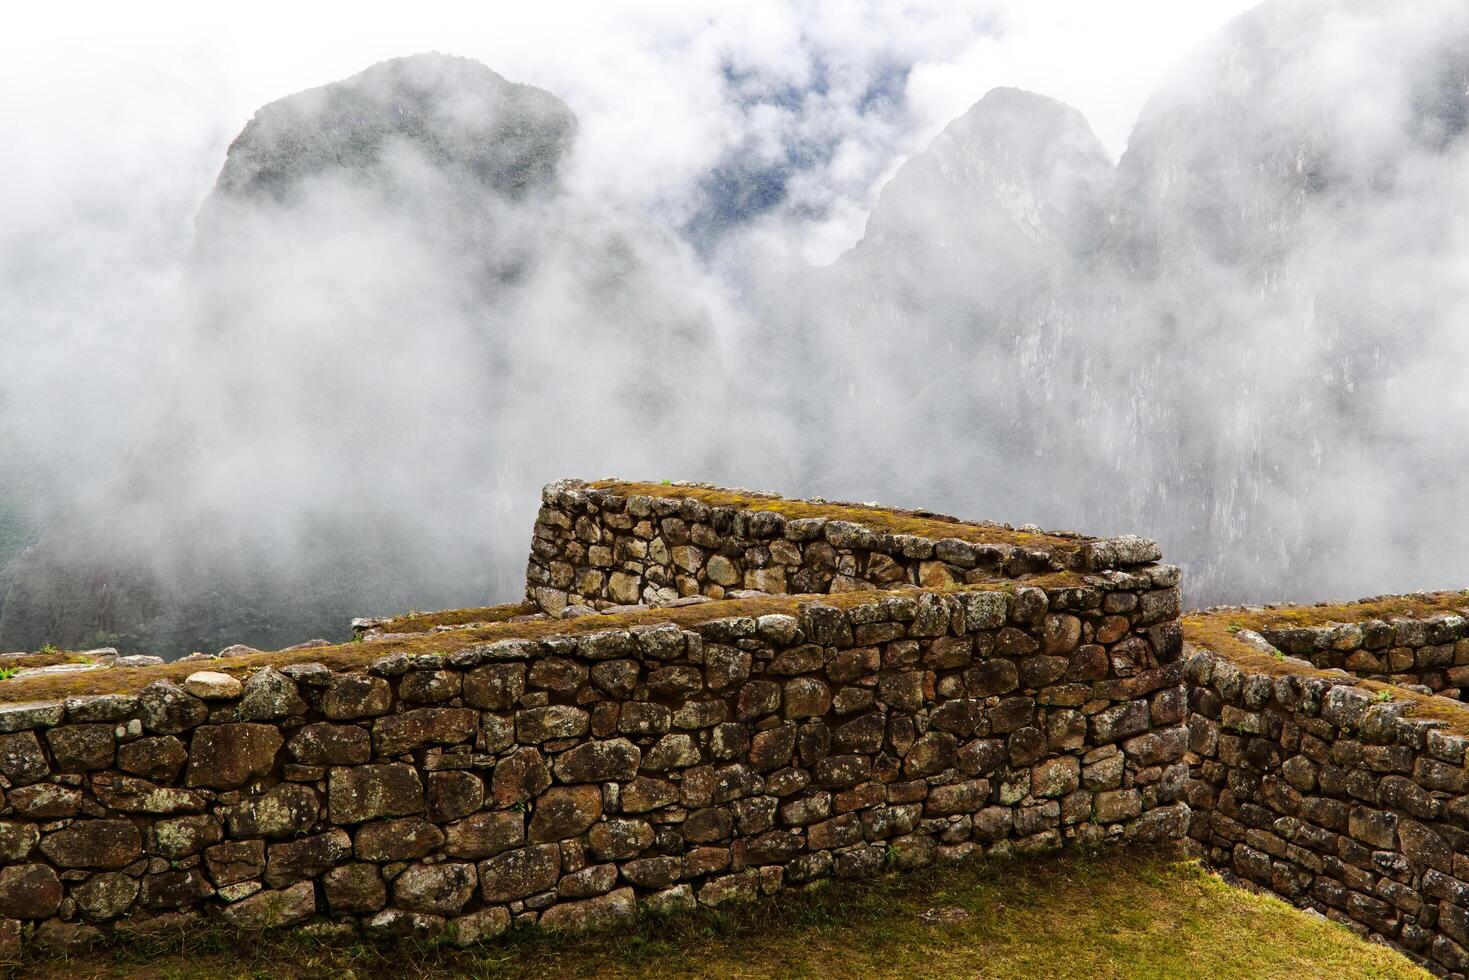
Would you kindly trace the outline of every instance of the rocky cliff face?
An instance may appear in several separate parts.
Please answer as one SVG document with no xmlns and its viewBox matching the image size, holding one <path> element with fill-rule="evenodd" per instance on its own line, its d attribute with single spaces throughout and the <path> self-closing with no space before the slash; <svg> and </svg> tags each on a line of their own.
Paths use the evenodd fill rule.
<svg viewBox="0 0 1469 980">
<path fill-rule="evenodd" d="M 402 187 L 398 157 L 415 154 L 447 171 L 467 174 L 472 184 L 499 196 L 518 199 L 555 185 L 559 164 L 571 147 L 577 119 L 564 102 L 542 89 L 510 82 L 473 59 L 433 54 L 423 54 L 384 62 L 348 79 L 290 96 L 260 108 L 232 144 L 206 211 L 226 200 L 267 198 L 283 204 L 301 198 L 313 178 L 348 176 L 352 182 L 377 189 L 390 201 Z"/>
<path fill-rule="evenodd" d="M 1026 472 L 1038 432 L 1024 423 L 1029 392 L 1043 387 L 1046 379 L 1024 380 L 1041 350 L 1062 342 L 1073 321 L 1071 295 L 1103 228 L 1113 165 L 1080 113 L 1049 98 L 1012 89 L 993 91 L 942 132 L 927 151 L 907 161 L 884 189 L 860 243 L 831 266 L 811 273 L 799 287 L 784 291 L 793 302 L 771 314 L 766 343 L 814 371 L 807 383 L 781 394 L 805 429 L 823 434 L 803 447 L 813 486 L 854 488 L 911 496 L 920 484 L 952 501 L 974 504 L 964 488 Z M 878 460 L 904 460 L 911 468 L 901 473 Z"/>
<path fill-rule="evenodd" d="M 1463 304 L 1465 174 L 1466 12 L 1459 5 L 1430 3 L 1410 10 L 1331 0 L 1276 0 L 1244 15 L 1195 51 L 1148 101 L 1122 160 L 1113 168 L 1077 113 L 1044 98 L 1017 92 L 992 92 L 906 165 L 885 190 L 857 247 L 794 294 L 819 297 L 786 313 L 775 334 L 817 325 L 800 343 L 831 358 L 825 397 L 793 397 L 794 412 L 831 421 L 839 448 L 812 459 L 811 481 L 840 492 L 941 501 L 942 506 L 1052 523 L 1143 529 L 1185 560 L 1194 596 L 1204 601 L 1282 593 L 1300 596 L 1381 589 L 1386 573 L 1404 588 L 1452 573 L 1452 558 L 1422 568 L 1421 553 L 1463 553 L 1428 541 L 1428 527 L 1453 513 L 1421 475 L 1444 460 L 1444 403 L 1456 388 L 1434 365 L 1440 352 L 1465 350 L 1457 324 Z M 1077 463 L 1093 482 L 1083 489 L 1056 476 Z M 1431 501 L 1429 521 L 1398 506 L 1405 497 Z M 1408 396 L 1407 377 L 1434 385 Z M 856 440 L 872 452 L 845 451 Z"/>
</svg>

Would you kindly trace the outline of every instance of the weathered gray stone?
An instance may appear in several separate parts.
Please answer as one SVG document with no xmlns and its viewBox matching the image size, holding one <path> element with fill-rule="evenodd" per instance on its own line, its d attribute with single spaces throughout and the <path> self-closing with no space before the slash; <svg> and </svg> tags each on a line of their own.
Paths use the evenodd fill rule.
<svg viewBox="0 0 1469 980">
<path fill-rule="evenodd" d="M 367 730 L 355 725 L 339 725 L 324 722 L 305 725 L 294 734 L 285 748 L 299 764 L 316 766 L 355 765 L 368 762 L 371 757 L 371 738 Z"/>
<path fill-rule="evenodd" d="M 624 738 L 606 740 L 586 742 L 557 756 L 553 767 L 557 779 L 566 783 L 586 783 L 629 780 L 636 776 L 643 755 L 635 744 Z"/>
<path fill-rule="evenodd" d="M 88 724 L 71 724 L 47 730 L 45 734 L 47 743 L 58 770 L 62 772 L 84 772 L 89 770 L 109 768 L 113 763 L 115 743 L 112 725 L 104 723 Z"/>
<path fill-rule="evenodd" d="M 602 896 L 581 901 L 566 902 L 555 905 L 542 914 L 540 924 L 543 928 L 566 931 L 582 931 L 592 929 L 605 929 L 631 920 L 636 914 L 636 898 L 632 888 L 623 888 Z"/>
<path fill-rule="evenodd" d="M 15 919 L 45 919 L 55 914 L 63 896 L 63 885 L 53 870 L 44 864 L 24 864 L 0 868 L 0 917 Z"/>
<path fill-rule="evenodd" d="M 271 888 L 279 889 L 298 882 L 314 878 L 329 869 L 348 860 L 352 854 L 352 840 L 344 830 L 334 829 L 328 832 L 282 843 L 272 844 L 267 848 L 266 883 Z"/>
<path fill-rule="evenodd" d="M 815 678 L 802 677 L 786 682 L 783 689 L 784 714 L 787 719 L 800 719 L 824 716 L 831 708 L 831 691 L 825 683 Z"/>
<path fill-rule="evenodd" d="M 650 750 L 643 762 L 643 768 L 650 772 L 664 772 L 696 765 L 701 761 L 701 755 L 697 744 L 691 736 L 683 733 L 676 733 L 663 736 Z"/>
<path fill-rule="evenodd" d="M 929 732 L 915 741 L 904 757 L 904 774 L 909 777 L 921 777 L 934 775 L 955 765 L 957 758 L 958 742 L 954 736 L 945 732 Z"/>
<path fill-rule="evenodd" d="M 13 784 L 22 785 L 39 781 L 50 775 L 50 767 L 43 749 L 35 733 L 30 730 L 11 734 L 0 735 L 0 773 Z"/>
<path fill-rule="evenodd" d="M 515 721 L 517 739 L 523 742 L 541 743 L 555 739 L 585 735 L 589 727 L 589 714 L 580 708 L 563 705 L 551 705 L 545 707 L 528 709 L 516 712 Z"/>
<path fill-rule="evenodd" d="M 475 708 L 490 710 L 505 710 L 513 707 L 525 689 L 526 667 L 521 663 L 497 663 L 480 667 L 468 672 L 463 680 L 463 690 L 465 701 Z"/>
<path fill-rule="evenodd" d="M 529 800 L 550 786 L 552 781 L 550 769 L 539 750 L 529 747 L 523 747 L 511 753 L 496 764 L 492 779 L 492 796 L 496 807 L 509 807 Z"/>
<path fill-rule="evenodd" d="M 321 713 L 330 720 L 341 721 L 380 716 L 387 713 L 392 704 L 392 690 L 390 684 L 383 678 L 359 674 L 334 675 L 322 696 L 320 707 Z"/>
<path fill-rule="evenodd" d="M 750 652 L 733 647 L 716 644 L 711 644 L 705 648 L 705 682 L 710 689 L 716 691 L 727 691 L 740 685 L 749 679 L 752 667 L 752 660 Z"/>
<path fill-rule="evenodd" d="M 256 837 L 279 838 L 294 837 L 311 829 L 321 814 L 320 800 L 315 790 L 308 786 L 293 784 L 279 784 L 260 796 L 251 798 L 221 811 L 227 822 L 230 836 L 238 838 Z"/>
<path fill-rule="evenodd" d="M 372 936 L 397 939 L 406 938 L 430 939 L 443 933 L 447 925 L 446 919 L 441 916 L 391 908 L 380 912 L 363 924 L 363 928 Z"/>
<path fill-rule="evenodd" d="M 492 939 L 506 932 L 510 926 L 510 914 L 506 908 L 495 906 L 455 918 L 450 924 L 453 944 L 463 947 Z"/>
<path fill-rule="evenodd" d="M 263 874 L 266 862 L 265 842 L 261 840 L 225 842 L 206 849 L 204 853 L 205 863 L 209 876 L 216 886 L 223 887 L 234 885 L 257 878 Z"/>
<path fill-rule="evenodd" d="M 355 855 L 362 860 L 379 862 L 412 860 L 428 856 L 445 842 L 445 834 L 441 829 L 421 817 L 404 817 L 375 821 L 361 825 L 355 832 L 353 846 Z"/>
<path fill-rule="evenodd" d="M 216 726 L 208 725 L 196 728 L 192 735 L 185 786 L 225 789 L 241 786 L 252 779 L 270 774 L 283 741 L 277 726 L 257 723 L 242 723 Z"/>
<path fill-rule="evenodd" d="M 672 713 L 668 708 L 660 704 L 645 702 L 627 702 L 622 705 L 618 723 L 618 731 L 623 734 L 640 735 L 659 734 L 668 732 L 672 724 Z"/>
<path fill-rule="evenodd" d="M 717 907 L 722 905 L 743 903 L 755 900 L 758 893 L 758 883 L 756 877 L 748 873 L 721 876 L 708 881 L 698 891 L 698 900 L 700 904 Z"/>
<path fill-rule="evenodd" d="M 42 783 L 13 789 L 7 795 L 7 801 L 16 816 L 37 820 L 54 820 L 74 816 L 83 803 L 82 793 L 74 788 L 47 783 Z"/>
<path fill-rule="evenodd" d="M 538 844 L 500 854 L 479 863 L 477 869 L 482 898 L 491 904 L 511 901 L 554 888 L 560 872 L 560 847 L 554 844 Z"/>
<path fill-rule="evenodd" d="M 116 694 L 99 694 L 70 697 L 64 701 L 67 722 L 76 723 L 99 722 L 114 722 L 126 719 L 137 713 L 140 701 L 136 696 Z"/>
<path fill-rule="evenodd" d="M 91 791 L 100 803 L 109 808 L 128 813 L 149 813 L 156 814 L 195 813 L 203 811 L 208 806 L 204 798 L 188 790 L 158 785 L 143 779 L 100 771 L 92 774 L 90 782 Z M 10 794 L 13 805 L 15 794 Z"/>
<path fill-rule="evenodd" d="M 203 700 L 228 700 L 238 697 L 243 689 L 239 680 L 225 673 L 214 671 L 198 671 L 187 676 L 181 685 L 187 693 Z"/>
<path fill-rule="evenodd" d="M 160 734 L 178 734 L 202 724 L 208 718 L 208 706 L 177 685 L 166 681 L 157 681 L 145 687 L 139 696 L 139 713 L 144 726 L 148 731 Z"/>
<path fill-rule="evenodd" d="M 398 691 L 399 697 L 402 701 L 410 703 L 436 703 L 445 702 L 459 696 L 461 692 L 461 676 L 459 672 L 446 670 L 411 670 L 399 680 Z"/>
<path fill-rule="evenodd" d="M 1105 709 L 1090 718 L 1091 742 L 1095 744 L 1107 744 L 1145 731 L 1150 723 L 1149 705 L 1146 701 L 1139 700 L 1127 702 Z"/>
<path fill-rule="evenodd" d="M 190 856 L 223 839 L 223 828 L 216 816 L 205 814 L 197 814 L 156 821 L 153 827 L 154 848 L 161 857 L 176 859 Z"/>
<path fill-rule="evenodd" d="M 334 767 L 328 771 L 328 808 L 332 823 L 351 824 L 385 816 L 403 816 L 421 812 L 424 806 L 423 786 L 413 766 L 401 764 L 376 764 L 352 767 Z"/>
<path fill-rule="evenodd" d="M 65 715 L 65 707 L 63 702 L 24 702 L 21 703 L 0 704 L 0 733 L 8 733 L 54 726 L 60 724 Z"/>
<path fill-rule="evenodd" d="M 476 813 L 448 825 L 443 851 L 450 856 L 477 860 L 490 857 L 523 844 L 525 840 L 525 815 L 517 810 Z"/>
<path fill-rule="evenodd" d="M 428 775 L 427 796 L 427 814 L 430 820 L 441 823 L 451 821 L 476 811 L 483 805 L 485 798 L 485 788 L 483 780 L 473 773 L 463 771 L 432 772 Z"/>
<path fill-rule="evenodd" d="M 174 780 L 188 759 L 188 751 L 183 742 L 174 736 L 167 735 L 142 738 L 119 746 L 116 753 L 117 766 L 125 772 L 148 778 L 167 782 Z"/>
<path fill-rule="evenodd" d="M 930 792 L 924 806 L 924 813 L 928 816 L 945 816 L 973 812 L 981 808 L 988 799 L 990 784 L 987 780 L 979 779 L 935 787 Z"/>
<path fill-rule="evenodd" d="M 591 829 L 588 836 L 588 845 L 593 856 L 600 861 L 622 860 L 636 857 L 654 844 L 654 831 L 650 824 L 642 820 L 612 818 L 596 823 Z"/>
<path fill-rule="evenodd" d="M 678 799 L 678 788 L 668 781 L 640 776 L 622 787 L 621 796 L 622 812 L 630 814 L 644 813 L 668 805 Z"/>
<path fill-rule="evenodd" d="M 577 836 L 589 829 L 602 815 L 603 799 L 601 791 L 597 786 L 557 786 L 549 789 L 538 797 L 528 831 L 528 838 L 531 843 L 558 841 Z"/>
<path fill-rule="evenodd" d="M 266 666 L 252 672 L 245 680 L 237 714 L 244 721 L 267 721 L 305 713 L 307 707 L 300 695 L 296 682 L 273 667 Z"/>
<path fill-rule="evenodd" d="M 394 904 L 399 907 L 421 913 L 449 916 L 457 914 L 468 902 L 473 895 L 477 882 L 476 866 L 468 863 L 447 862 L 433 865 L 412 865 L 393 881 Z"/>
<path fill-rule="evenodd" d="M 316 896 L 313 884 L 307 880 L 284 889 L 263 891 L 227 907 L 223 913 L 226 920 L 237 928 L 249 930 L 260 930 L 290 926 L 307 920 L 316 913 Z"/>
<path fill-rule="evenodd" d="M 94 922 L 111 920 L 124 914 L 130 908 L 138 893 L 139 887 L 135 880 L 120 872 L 110 871 L 94 875 L 71 890 L 71 897 L 76 901 L 78 909 L 84 918 Z"/>
<path fill-rule="evenodd" d="M 132 863 L 142 852 L 141 834 L 131 820 L 117 819 L 81 820 L 65 828 L 44 836 L 39 848 L 53 864 L 65 868 L 120 868 Z"/>
<path fill-rule="evenodd" d="M 479 716 L 476 711 L 469 709 L 439 708 L 421 708 L 379 718 L 372 725 L 372 739 L 375 752 L 380 756 L 395 756 L 434 744 L 451 745 L 471 740 L 478 726 Z"/>
<path fill-rule="evenodd" d="M 18 863 L 25 860 L 34 849 L 40 838 L 39 830 L 36 824 L 13 821 L 0 821 L 0 864 Z"/>
<path fill-rule="evenodd" d="M 322 877 L 322 887 L 329 909 L 336 914 L 360 914 L 377 912 L 387 904 L 387 890 L 377 865 L 362 863 L 338 866 L 329 870 Z"/>
</svg>

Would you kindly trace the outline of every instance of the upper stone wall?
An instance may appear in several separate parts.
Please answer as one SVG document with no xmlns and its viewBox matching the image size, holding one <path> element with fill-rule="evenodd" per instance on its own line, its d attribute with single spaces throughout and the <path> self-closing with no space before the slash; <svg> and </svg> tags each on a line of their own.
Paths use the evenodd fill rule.
<svg viewBox="0 0 1469 980">
<path fill-rule="evenodd" d="M 1341 669 L 1357 677 L 1374 679 L 1458 699 L 1469 682 L 1469 595 L 1464 592 L 1444 592 L 1402 596 L 1374 597 L 1351 603 L 1276 607 L 1218 607 L 1200 615 L 1238 630 L 1248 629 L 1285 654 L 1302 658 L 1320 669 Z"/>
<path fill-rule="evenodd" d="M 747 591 L 812 594 L 913 585 L 937 587 L 1065 570 L 1105 571 L 1144 570 L 1165 588 L 1177 585 L 1177 569 L 1155 565 L 1161 556 L 1155 542 L 1134 536 L 1103 538 L 980 522 L 966 522 L 936 514 L 816 500 L 793 500 L 766 493 L 715 488 L 707 485 L 564 481 L 546 487 L 534 532 L 527 576 L 527 598 L 553 616 L 572 606 L 662 605 L 697 596 L 717 599 Z"/>
</svg>

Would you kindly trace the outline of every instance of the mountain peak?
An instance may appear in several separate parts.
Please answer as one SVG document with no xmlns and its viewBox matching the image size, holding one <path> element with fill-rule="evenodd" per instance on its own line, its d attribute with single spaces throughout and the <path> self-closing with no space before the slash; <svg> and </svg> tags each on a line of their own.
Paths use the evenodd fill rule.
<svg viewBox="0 0 1469 980">
<path fill-rule="evenodd" d="M 509 81 L 475 59 L 436 53 L 424 53 L 382 61 L 351 77 L 281 98 L 260 108 L 232 143 L 205 211 L 206 215 L 222 200 L 291 202 L 321 176 L 340 177 L 395 197 L 420 162 L 430 169 L 452 168 L 467 173 L 476 185 L 512 200 L 554 184 L 558 167 L 576 132 L 576 118 L 563 101 L 542 89 Z"/>
<path fill-rule="evenodd" d="M 1097 217 L 1108 194 L 1114 170 L 1108 154 L 1079 111 L 1057 99 L 1016 88 L 996 88 L 943 129 L 926 150 L 907 161 L 884 190 L 869 222 L 866 240 L 877 241 L 927 235 L 935 227 L 948 228 L 955 239 L 1017 240 L 1032 244 L 1063 241 L 1085 251 L 1084 231 L 1100 227 Z"/>
</svg>

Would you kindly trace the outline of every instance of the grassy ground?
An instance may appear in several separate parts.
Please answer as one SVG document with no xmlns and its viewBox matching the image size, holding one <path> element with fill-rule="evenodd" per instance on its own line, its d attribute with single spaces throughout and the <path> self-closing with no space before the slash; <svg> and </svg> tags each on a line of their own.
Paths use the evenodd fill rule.
<svg viewBox="0 0 1469 980">
<path fill-rule="evenodd" d="M 528 931 L 470 951 L 425 945 L 328 947 L 291 937 L 243 938 L 215 932 L 21 964 L 16 976 L 37 980 L 273 978 L 564 977 L 818 977 L 1277 978 L 1310 976 L 1395 978 L 1427 978 L 1403 957 L 1281 902 L 1232 887 L 1172 852 L 1132 852 L 969 864 L 792 894 L 725 912 L 702 911 L 663 919 L 648 917 L 620 932 L 570 938 Z"/>
</svg>

